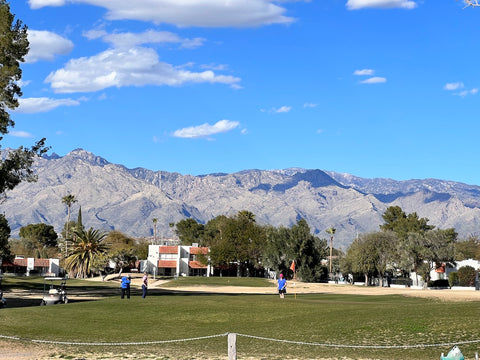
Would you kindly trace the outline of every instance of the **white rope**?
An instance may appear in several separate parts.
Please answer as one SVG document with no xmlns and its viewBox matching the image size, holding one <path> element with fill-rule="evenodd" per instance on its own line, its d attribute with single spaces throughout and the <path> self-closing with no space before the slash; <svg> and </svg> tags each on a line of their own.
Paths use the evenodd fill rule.
<svg viewBox="0 0 480 360">
<path fill-rule="evenodd" d="M 289 344 L 337 348 L 379 349 L 401 349 L 418 348 L 441 347 L 450 347 L 456 345 L 479 343 L 480 339 L 476 340 L 462 341 L 446 343 L 406 345 L 353 345 L 311 342 L 296 341 L 262 337 L 258 336 L 237 333 L 236 336 L 260 340 L 277 342 Z M 146 345 L 165 344 L 169 343 L 184 342 L 202 340 L 220 337 L 226 337 L 230 333 L 221 334 L 199 337 L 180 339 L 154 341 L 138 342 L 120 342 L 116 343 L 100 342 L 75 342 L 59 341 L 32 339 L 23 338 L 12 336 L 0 335 L 0 339 L 4 339 L 26 341 L 37 343 L 63 345 L 88 346 L 123 346 Z"/>
<path fill-rule="evenodd" d="M 0 338 L 25 341 L 37 343 L 63 345 L 88 346 L 121 346 L 144 345 L 161 344 L 192 341 L 208 339 L 219 337 L 224 337 L 228 335 L 228 333 L 224 333 L 226 334 L 222 334 L 207 336 L 199 337 L 182 339 L 164 340 L 155 341 L 137 342 L 121 342 L 117 343 L 97 342 L 78 342 L 56 341 L 49 340 L 29 339 L 17 337 L 8 336 L 0 335 Z"/>
<path fill-rule="evenodd" d="M 271 341 L 292 344 L 314 346 L 326 347 L 345 348 L 355 348 L 378 349 L 402 349 L 415 348 L 438 347 L 442 347 L 458 345 L 463 344 L 469 344 L 476 343 L 480 342 L 480 340 L 462 341 L 451 343 L 426 344 L 408 345 L 349 345 L 341 344 L 319 343 L 304 342 L 300 341 L 295 341 L 276 339 L 256 336 L 236 333 L 238 337 L 239 336 L 260 340 Z"/>
</svg>

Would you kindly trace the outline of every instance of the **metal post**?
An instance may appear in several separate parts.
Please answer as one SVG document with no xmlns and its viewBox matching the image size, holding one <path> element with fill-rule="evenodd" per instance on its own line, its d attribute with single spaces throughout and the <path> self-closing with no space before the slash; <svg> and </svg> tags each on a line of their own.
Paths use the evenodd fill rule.
<svg viewBox="0 0 480 360">
<path fill-rule="evenodd" d="M 475 360 L 479 360 L 478 352 L 476 352 L 475 355 Z"/>
<path fill-rule="evenodd" d="M 235 333 L 228 333 L 228 360 L 237 360 L 237 352 L 236 348 L 237 334 Z"/>
<path fill-rule="evenodd" d="M 443 360 L 444 356 L 444 354 L 442 351 L 440 359 Z"/>
</svg>

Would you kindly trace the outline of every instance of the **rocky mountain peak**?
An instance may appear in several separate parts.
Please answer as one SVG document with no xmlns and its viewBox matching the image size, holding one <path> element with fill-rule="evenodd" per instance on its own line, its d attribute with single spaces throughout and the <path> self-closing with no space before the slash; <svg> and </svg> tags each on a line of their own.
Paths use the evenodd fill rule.
<svg viewBox="0 0 480 360">
<path fill-rule="evenodd" d="M 88 163 L 92 165 L 93 166 L 104 166 L 110 164 L 108 161 L 103 158 L 99 156 L 97 156 L 92 153 L 80 148 L 78 148 L 65 155 L 65 160 L 70 161 L 80 160 Z"/>
<path fill-rule="evenodd" d="M 300 218 L 304 218 L 315 234 L 322 238 L 327 237 L 325 230 L 332 226 L 336 227 L 335 246 L 345 248 L 360 233 L 378 230 L 383 221 L 382 215 L 389 206 L 399 205 L 406 213 L 415 212 L 420 216 L 428 218 L 431 224 L 439 228 L 455 227 L 461 238 L 480 231 L 480 187 L 472 185 L 434 179 L 399 181 L 388 179 L 366 179 L 347 174 L 342 174 L 324 170 L 293 168 L 281 170 L 246 170 L 231 174 L 212 174 L 196 176 L 150 170 L 142 168 L 128 169 L 122 165 L 114 165 L 101 157 L 82 149 L 76 149 L 61 158 L 56 154 L 37 160 L 35 167 L 38 174 L 38 182 L 21 184 L 8 194 L 8 200 L 0 206 L 0 211 L 5 213 L 14 234 L 18 234 L 20 227 L 34 223 L 46 223 L 54 226 L 57 232 L 61 231 L 66 220 L 66 208 L 61 199 L 67 194 L 74 194 L 78 201 L 72 208 L 73 219 L 80 205 L 85 226 L 108 230 L 115 229 L 135 237 L 148 237 L 153 235 L 153 218 L 158 219 L 157 236 L 172 237 L 172 228 L 168 225 L 189 217 L 204 223 L 219 215 L 231 216 L 242 210 L 252 211 L 259 223 L 290 227 Z"/>
</svg>

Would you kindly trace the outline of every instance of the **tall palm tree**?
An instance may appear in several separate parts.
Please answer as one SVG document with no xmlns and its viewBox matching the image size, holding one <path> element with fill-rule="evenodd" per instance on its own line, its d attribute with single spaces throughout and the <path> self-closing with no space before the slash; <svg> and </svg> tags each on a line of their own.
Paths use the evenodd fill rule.
<svg viewBox="0 0 480 360">
<path fill-rule="evenodd" d="M 91 268 L 95 258 L 104 255 L 108 249 L 108 244 L 104 241 L 107 234 L 104 232 L 91 228 L 86 231 L 82 229 L 74 231 L 76 238 L 71 255 L 67 258 L 65 263 L 68 270 L 72 277 L 83 278 L 91 274 Z"/>
<path fill-rule="evenodd" d="M 152 220 L 154 225 L 154 244 L 157 244 L 156 237 L 157 239 L 157 230 L 156 232 L 157 228 L 157 224 L 158 220 L 157 218 L 153 218 Z"/>
<path fill-rule="evenodd" d="M 62 203 L 67 205 L 67 218 L 65 236 L 65 256 L 68 256 L 68 242 L 69 230 L 68 228 L 70 220 L 71 206 L 77 201 L 75 197 L 75 195 L 69 194 L 63 197 L 62 198 Z"/>
<path fill-rule="evenodd" d="M 330 275 L 332 272 L 332 255 L 333 241 L 334 235 L 336 231 L 336 230 L 333 226 L 326 230 L 326 231 L 329 235 L 330 233 L 330 253 L 329 270 Z"/>
</svg>

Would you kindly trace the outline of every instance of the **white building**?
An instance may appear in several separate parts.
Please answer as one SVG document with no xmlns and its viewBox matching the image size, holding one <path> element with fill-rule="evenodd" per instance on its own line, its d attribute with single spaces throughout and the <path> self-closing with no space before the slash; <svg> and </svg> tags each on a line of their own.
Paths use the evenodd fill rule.
<svg viewBox="0 0 480 360">
<path fill-rule="evenodd" d="M 59 276 L 60 268 L 59 263 L 59 259 L 45 259 L 29 258 L 17 257 L 11 262 L 2 262 L 2 271 L 5 273 L 11 273 L 17 275 L 24 275 L 28 276 L 30 275 L 53 276 Z"/>
<path fill-rule="evenodd" d="M 205 247 L 189 246 L 149 245 L 147 264 L 147 271 L 156 275 L 171 276 L 211 276 L 213 270 L 210 264 L 206 265 L 200 260 L 204 260 L 208 259 L 209 248 Z"/>
<path fill-rule="evenodd" d="M 434 281 L 435 280 L 441 280 L 443 279 L 448 280 L 449 274 L 457 271 L 462 267 L 467 266 L 471 266 L 476 270 L 480 270 L 480 261 L 475 260 L 471 259 L 466 260 L 458 261 L 455 267 L 446 266 L 445 264 L 440 264 L 434 269 L 430 273 L 430 279 Z M 417 275 L 414 271 L 410 275 L 412 280 L 413 286 L 424 287 L 425 285 L 424 281 L 422 280 L 420 275 Z"/>
</svg>

